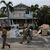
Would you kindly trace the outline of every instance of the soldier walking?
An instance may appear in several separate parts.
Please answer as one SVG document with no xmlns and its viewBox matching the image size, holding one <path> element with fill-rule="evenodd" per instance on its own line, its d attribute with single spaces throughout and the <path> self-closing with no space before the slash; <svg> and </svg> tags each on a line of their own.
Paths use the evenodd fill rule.
<svg viewBox="0 0 50 50">
<path fill-rule="evenodd" d="M 27 42 L 28 44 L 32 39 L 33 35 L 32 34 L 33 27 L 31 26 L 29 27 L 28 28 L 28 32 L 27 30 L 28 36 L 26 36 L 30 38 L 29 39 L 27 38 L 28 39 Z"/>
<path fill-rule="evenodd" d="M 2 50 L 3 49 L 5 48 L 5 45 L 9 47 L 10 49 L 10 45 L 7 43 L 6 42 L 7 34 L 7 30 L 6 29 L 2 29 L 2 35 L 1 36 L 3 40 Z"/>
<path fill-rule="evenodd" d="M 24 41 L 27 41 L 28 44 L 32 39 L 32 28 L 30 28 L 26 27 L 28 28 L 24 27 L 23 32 L 23 37 L 21 43 L 20 41 L 21 45 Z M 29 40 L 28 38 L 29 36 Z"/>
<path fill-rule="evenodd" d="M 21 43 L 20 41 L 21 44 L 25 41 L 27 40 L 27 28 L 25 26 L 23 29 L 23 37 Z"/>
</svg>

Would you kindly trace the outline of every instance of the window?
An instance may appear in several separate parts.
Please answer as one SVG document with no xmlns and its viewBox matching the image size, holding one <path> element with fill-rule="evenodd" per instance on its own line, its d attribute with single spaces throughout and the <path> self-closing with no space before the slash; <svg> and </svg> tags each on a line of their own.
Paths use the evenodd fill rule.
<svg viewBox="0 0 50 50">
<path fill-rule="evenodd" d="M 26 14 L 29 14 L 29 12 L 30 11 L 26 10 Z"/>
</svg>

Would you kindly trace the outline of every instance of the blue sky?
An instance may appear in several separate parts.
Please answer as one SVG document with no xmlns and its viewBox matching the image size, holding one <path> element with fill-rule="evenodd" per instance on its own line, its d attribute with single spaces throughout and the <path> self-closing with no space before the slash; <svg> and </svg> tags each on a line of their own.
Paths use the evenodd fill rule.
<svg viewBox="0 0 50 50">
<path fill-rule="evenodd" d="M 22 3 L 29 6 L 37 4 L 41 7 L 43 5 L 49 5 L 50 7 L 50 0 L 4 0 L 7 2 L 11 1 L 12 2 L 14 6 L 20 3 Z M 5 4 L 0 4 L 0 7 L 4 5 Z M 0 1 L 1 1 L 2 0 L 0 0 Z"/>
</svg>

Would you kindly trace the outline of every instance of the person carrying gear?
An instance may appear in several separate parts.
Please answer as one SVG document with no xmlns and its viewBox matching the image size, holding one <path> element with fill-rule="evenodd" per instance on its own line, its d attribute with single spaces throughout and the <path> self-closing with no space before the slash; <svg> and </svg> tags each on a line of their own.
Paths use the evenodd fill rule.
<svg viewBox="0 0 50 50">
<path fill-rule="evenodd" d="M 3 49 L 5 48 L 5 45 L 9 47 L 10 49 L 10 45 L 6 43 L 7 34 L 7 30 L 6 29 L 2 29 L 2 35 L 1 36 L 3 40 L 2 50 Z"/>
<path fill-rule="evenodd" d="M 29 38 L 27 42 L 28 44 L 32 39 L 33 35 L 32 37 L 32 33 L 33 27 L 31 25 L 28 29 L 28 33 L 27 31 L 28 35 Z"/>
<path fill-rule="evenodd" d="M 21 42 L 20 41 L 21 45 L 24 41 L 27 41 L 27 43 L 31 42 L 29 41 L 32 40 L 32 29 L 34 28 L 30 27 L 32 28 L 24 28 L 23 31 L 23 38 Z M 29 36 L 29 40 L 28 38 Z"/>
<path fill-rule="evenodd" d="M 20 41 L 21 45 L 24 41 L 27 41 L 27 35 L 28 37 L 27 28 L 24 27 L 23 32 L 23 37 L 21 43 Z"/>
</svg>

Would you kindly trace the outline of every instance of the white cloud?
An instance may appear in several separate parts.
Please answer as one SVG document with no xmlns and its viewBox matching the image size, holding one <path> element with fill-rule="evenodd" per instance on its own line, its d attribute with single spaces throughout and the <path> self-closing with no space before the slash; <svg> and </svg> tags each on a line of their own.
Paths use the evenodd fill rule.
<svg viewBox="0 0 50 50">
<path fill-rule="evenodd" d="M 13 4 L 14 5 L 16 5 L 20 3 L 23 3 L 29 6 L 32 5 L 38 4 L 39 6 L 46 5 L 50 5 L 50 0 L 4 0 L 7 2 L 11 1 Z M 0 8 L 2 5 L 4 4 L 0 4 Z M 2 0 L 0 0 L 0 1 L 1 1 Z"/>
</svg>

